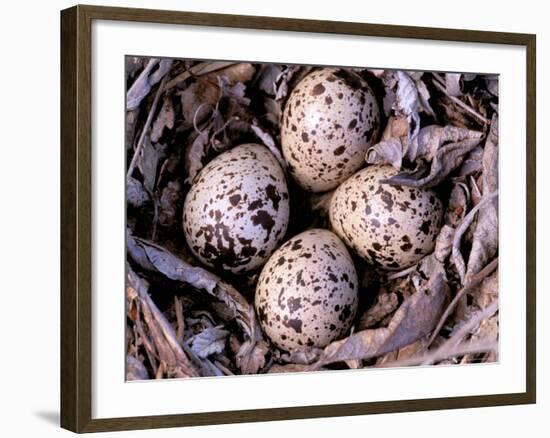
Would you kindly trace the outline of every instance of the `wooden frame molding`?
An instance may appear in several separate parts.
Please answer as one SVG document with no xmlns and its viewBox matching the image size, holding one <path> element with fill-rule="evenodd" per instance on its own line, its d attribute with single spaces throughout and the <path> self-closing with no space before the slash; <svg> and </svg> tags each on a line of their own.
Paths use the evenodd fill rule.
<svg viewBox="0 0 550 438">
<path fill-rule="evenodd" d="M 357 415 L 534 403 L 536 399 L 536 199 L 536 77 L 536 35 L 523 34 L 340 22 L 281 18 L 89 6 L 76 6 L 61 12 L 61 426 L 75 432 L 89 432 L 262 421 Z M 93 20 L 113 20 L 308 32 L 501 44 L 525 46 L 527 51 L 527 139 L 527 267 L 527 328 L 527 370 L 526 389 L 525 393 L 330 405 L 190 414 L 98 419 L 92 419 L 92 375 L 91 354 L 92 350 L 91 279 L 91 184 L 92 178 L 91 143 L 91 25 Z"/>
</svg>

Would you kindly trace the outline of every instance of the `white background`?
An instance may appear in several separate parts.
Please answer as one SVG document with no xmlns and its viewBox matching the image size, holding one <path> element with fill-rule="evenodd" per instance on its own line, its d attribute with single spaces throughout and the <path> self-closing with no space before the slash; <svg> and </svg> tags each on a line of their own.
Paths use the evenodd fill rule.
<svg viewBox="0 0 550 438">
<path fill-rule="evenodd" d="M 0 69 L 2 146 L 0 184 L 3 204 L 0 225 L 4 237 L 0 245 L 2 302 L 0 356 L 2 417 L 0 431 L 11 436 L 55 436 L 69 433 L 58 429 L 59 305 L 59 52 L 59 9 L 73 4 L 65 1 L 28 1 L 4 5 L 1 18 L 2 46 L 2 64 Z M 439 2 L 416 2 L 404 1 L 382 2 L 370 8 L 356 1 L 316 2 L 314 8 L 307 8 L 309 2 L 283 1 L 264 2 L 242 1 L 112 1 L 105 4 L 115 5 L 310 18 L 525 32 L 538 33 L 538 188 L 538 292 L 539 403 L 535 406 L 506 407 L 346 418 L 278 422 L 267 424 L 252 424 L 124 433 L 112 436 L 178 436 L 203 437 L 219 435 L 233 436 L 254 434 L 264 437 L 296 436 L 303 433 L 332 436 L 356 432 L 373 437 L 391 435 L 460 437 L 485 434 L 508 436 L 533 432 L 533 436 L 543 436 L 535 431 L 549 422 L 542 412 L 549 410 L 548 385 L 541 370 L 549 364 L 548 352 L 541 347 L 550 326 L 541 319 L 547 302 L 542 292 L 548 287 L 548 279 L 543 276 L 543 249 L 548 243 L 548 232 L 541 226 L 548 214 L 542 188 L 549 183 L 542 169 L 548 158 L 542 147 L 547 136 L 543 122 L 549 93 L 542 76 L 548 76 L 545 43 L 550 36 L 541 2 L 529 1 L 507 5 L 497 1 L 485 2 L 464 0 L 444 6 Z"/>
</svg>

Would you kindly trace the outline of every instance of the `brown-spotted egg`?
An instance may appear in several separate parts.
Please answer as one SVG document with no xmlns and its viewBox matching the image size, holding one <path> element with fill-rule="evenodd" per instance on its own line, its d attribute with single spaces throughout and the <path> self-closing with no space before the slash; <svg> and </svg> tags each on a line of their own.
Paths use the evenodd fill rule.
<svg viewBox="0 0 550 438">
<path fill-rule="evenodd" d="M 186 240 L 191 250 L 200 261 L 208 266 L 236 273 L 240 273 L 260 267 L 277 247 L 285 235 L 289 218 L 289 197 L 284 174 L 278 161 L 266 147 L 256 144 L 243 144 L 221 154 L 205 166 L 199 174 L 186 197 L 183 215 L 183 227 Z"/>
<path fill-rule="evenodd" d="M 346 335 L 350 328 L 357 309 L 358 297 L 358 279 L 353 262 L 345 246 L 335 234 L 326 229 L 311 229 L 295 236 L 274 252 L 262 270 L 256 287 L 255 306 L 258 317 L 263 330 L 273 343 L 282 349 L 289 351 L 301 346 L 309 346 L 324 347 L 329 343 Z"/>
<path fill-rule="evenodd" d="M 325 68 L 311 73 L 302 79 L 290 94 L 283 112 L 281 127 L 281 141 L 283 154 L 294 178 L 302 188 L 312 192 L 321 192 L 333 189 L 364 165 L 364 156 L 368 149 L 375 142 L 379 130 L 380 120 L 379 108 L 375 96 L 367 83 L 356 73 L 350 70 L 335 68 Z"/>
<path fill-rule="evenodd" d="M 443 213 L 443 205 L 433 190 L 390 185 L 381 181 L 395 175 L 396 171 L 392 166 L 371 165 L 355 174 L 337 188 L 331 200 L 329 213 L 331 226 L 346 244 L 372 265 L 391 270 L 400 269 L 411 266 L 433 250 L 437 235 L 440 229 Z"/>
</svg>

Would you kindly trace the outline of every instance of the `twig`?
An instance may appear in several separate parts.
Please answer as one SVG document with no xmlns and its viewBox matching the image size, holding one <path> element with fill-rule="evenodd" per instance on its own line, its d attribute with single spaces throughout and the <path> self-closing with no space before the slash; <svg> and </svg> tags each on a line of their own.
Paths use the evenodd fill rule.
<svg viewBox="0 0 550 438">
<path fill-rule="evenodd" d="M 137 109 L 141 101 L 146 95 L 142 95 L 145 91 L 141 90 L 144 88 L 147 90 L 146 93 L 148 94 L 152 85 L 149 81 L 151 71 L 159 64 L 160 58 L 150 58 L 147 63 L 143 70 L 135 80 L 127 92 L 127 111 L 133 111 Z M 135 97 L 136 93 L 139 97 L 136 99 Z"/>
<path fill-rule="evenodd" d="M 313 211 L 319 211 L 327 215 L 329 214 L 331 200 L 334 194 L 335 190 L 334 190 L 321 194 L 315 194 L 311 196 L 310 201 L 311 207 Z"/>
<path fill-rule="evenodd" d="M 446 341 L 439 347 L 437 351 L 444 356 L 450 357 L 452 352 L 452 356 L 456 356 L 454 353 L 461 343 L 463 338 L 469 333 L 485 319 L 493 315 L 498 309 L 498 299 L 491 303 L 491 304 L 481 311 L 475 313 Z M 434 362 L 427 357 L 423 364 L 424 365 L 428 365 Z M 497 342 L 493 341 L 496 347 L 490 350 L 495 352 L 497 348 Z M 472 342 L 468 342 L 467 344 L 472 344 Z M 467 353 L 473 353 L 472 351 Z"/>
<path fill-rule="evenodd" d="M 166 75 L 162 80 L 160 84 L 156 94 L 144 126 L 138 142 L 134 151 L 134 154 L 131 161 L 127 171 L 127 177 L 131 176 L 134 170 L 142 150 L 143 144 L 147 133 L 160 99 L 160 96 L 164 90 L 167 79 Z"/>
<path fill-rule="evenodd" d="M 163 377 L 165 373 L 167 367 L 166 366 L 166 362 L 163 360 L 161 360 L 161 361 L 158 368 L 156 373 L 155 374 L 155 379 L 163 379 Z"/>
<path fill-rule="evenodd" d="M 437 81 L 443 86 L 445 86 L 446 83 L 444 78 L 443 78 L 441 74 L 434 72 L 432 74 Z"/>
<path fill-rule="evenodd" d="M 466 199 L 466 205 L 468 205 L 470 203 L 471 199 L 471 194 L 469 189 L 466 183 L 462 182 L 458 182 L 457 185 L 463 189 Z"/>
<path fill-rule="evenodd" d="M 475 189 L 475 195 L 479 197 L 478 198 L 482 197 L 481 191 L 480 190 L 477 184 L 473 175 L 470 175 L 470 182 L 473 188 L 474 191 Z"/>
<path fill-rule="evenodd" d="M 196 355 L 190 347 L 185 341 L 182 345 L 183 349 L 192 362 L 199 368 L 199 372 L 201 377 L 210 376 L 220 376 L 224 373 L 218 369 L 208 358 L 202 359 Z"/>
<path fill-rule="evenodd" d="M 397 272 L 391 274 L 387 276 L 387 280 L 393 280 L 398 278 L 403 277 L 413 272 L 417 269 L 417 264 L 414 265 L 404 270 Z"/>
<path fill-rule="evenodd" d="M 472 277 L 471 281 L 467 284 L 457 293 L 441 317 L 428 342 L 428 347 L 431 345 L 443 326 L 445 322 L 452 312 L 457 304 L 464 295 L 478 285 L 498 267 L 498 256 L 487 265 L 478 273 Z"/>
<path fill-rule="evenodd" d="M 213 142 L 214 142 L 215 137 L 216 137 L 226 129 L 229 124 L 235 121 L 239 121 L 241 119 L 237 116 L 233 116 L 226 120 L 225 122 L 222 126 L 211 135 L 210 144 L 215 150 L 217 150 L 214 146 Z"/>
<path fill-rule="evenodd" d="M 218 360 L 214 360 L 214 365 L 226 375 L 234 375 L 234 373 L 230 370 Z"/>
<path fill-rule="evenodd" d="M 194 113 L 193 117 L 193 121 L 192 121 L 195 132 L 199 135 L 202 135 L 203 133 L 204 132 L 200 130 L 197 123 L 197 117 L 200 111 L 204 106 L 209 105 L 206 103 L 201 103 L 197 108 Z"/>
<path fill-rule="evenodd" d="M 215 71 L 224 69 L 233 65 L 238 64 L 237 62 L 212 62 L 208 61 L 195 65 L 189 69 L 181 73 L 177 76 L 167 83 L 166 87 L 167 91 L 180 83 L 193 76 L 199 76 L 214 72 Z"/>
<path fill-rule="evenodd" d="M 148 294 L 148 285 L 143 279 L 139 278 L 129 265 L 127 265 L 127 278 L 129 283 L 138 293 L 143 304 L 142 308 L 144 317 L 152 334 L 157 341 L 155 345 L 159 351 L 159 356 L 161 360 L 165 360 L 169 365 L 179 365 L 183 373 L 190 377 L 198 377 L 197 371 L 193 368 L 192 364 L 179 343 L 177 342 L 175 333 L 173 328 L 154 303 Z"/>
<path fill-rule="evenodd" d="M 145 324 L 146 323 L 158 353 L 160 362 L 164 361 L 171 365 L 175 365 L 177 358 L 175 353 L 165 339 L 162 328 L 157 320 L 154 309 L 149 301 L 144 301 L 142 307 Z"/>
<path fill-rule="evenodd" d="M 153 208 L 154 212 L 152 224 L 151 241 L 156 241 L 158 227 L 159 215 L 159 208 L 158 204 L 160 201 L 156 193 L 151 193 L 146 189 L 148 192 L 150 197 L 153 202 Z"/>
<path fill-rule="evenodd" d="M 457 357 L 469 354 L 474 354 L 495 351 L 498 347 L 498 343 L 494 341 L 489 342 L 485 341 L 480 341 L 475 343 L 467 342 L 460 345 L 450 351 L 446 348 L 439 348 L 432 353 L 430 353 L 406 359 L 389 362 L 376 366 L 382 368 L 391 367 L 399 367 L 425 365 L 429 363 L 438 362 L 453 357 Z"/>
<path fill-rule="evenodd" d="M 155 375 L 157 371 L 157 360 L 159 359 L 158 354 L 154 345 L 151 341 L 148 336 L 145 332 L 140 316 L 141 312 L 141 304 L 138 299 L 137 305 L 138 307 L 138 316 L 135 326 L 139 335 L 141 342 L 143 345 L 148 358 L 152 369 Z"/>
<path fill-rule="evenodd" d="M 137 329 L 136 325 L 134 324 L 132 327 L 133 339 L 134 337 L 133 347 L 134 351 L 133 352 L 133 357 L 136 359 L 138 359 L 139 353 L 139 341 Z"/>
<path fill-rule="evenodd" d="M 485 308 L 475 313 L 461 326 L 452 335 L 442 346 L 442 347 L 446 346 L 450 349 L 458 345 L 466 335 L 472 331 L 476 327 L 485 319 L 493 315 L 498 309 L 499 303 L 497 298 L 490 304 Z"/>
<path fill-rule="evenodd" d="M 454 103 L 459 106 L 466 111 L 480 120 L 487 125 L 491 122 L 468 105 L 463 102 L 459 99 L 451 95 L 447 92 L 446 88 L 441 85 L 438 81 L 432 79 L 432 83 L 450 99 Z"/>
<path fill-rule="evenodd" d="M 183 344 L 184 336 L 184 331 L 185 325 L 183 317 L 183 311 L 181 302 L 176 295 L 174 298 L 174 303 L 176 316 L 177 320 L 177 324 L 176 339 L 181 346 Z"/>
</svg>

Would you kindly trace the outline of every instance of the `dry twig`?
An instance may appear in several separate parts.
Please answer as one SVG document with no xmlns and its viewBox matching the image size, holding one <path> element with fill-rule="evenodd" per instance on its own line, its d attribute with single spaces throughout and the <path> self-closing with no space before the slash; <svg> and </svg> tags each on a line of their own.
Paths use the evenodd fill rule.
<svg viewBox="0 0 550 438">
<path fill-rule="evenodd" d="M 128 286 L 137 292 L 142 303 L 142 310 L 147 326 L 151 333 L 156 348 L 159 354 L 160 359 L 170 365 L 181 370 L 181 377 L 196 377 L 199 375 L 192 365 L 176 339 L 176 335 L 173 328 L 148 295 L 147 291 L 148 287 L 144 280 L 140 279 L 131 268 L 127 264 L 127 276 Z"/>
<path fill-rule="evenodd" d="M 454 103 L 482 122 L 485 125 L 489 125 L 490 121 L 479 113 L 456 97 L 449 94 L 445 87 L 435 80 L 431 82 L 442 92 Z"/>
<path fill-rule="evenodd" d="M 127 171 L 127 177 L 131 176 L 134 170 L 142 151 L 143 145 L 145 138 L 150 126 L 155 112 L 158 105 L 158 102 L 166 84 L 167 76 L 162 79 L 156 94 L 141 134 L 137 144 L 135 148 L 133 156 Z"/>
</svg>

